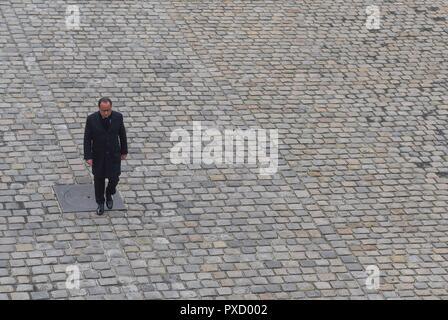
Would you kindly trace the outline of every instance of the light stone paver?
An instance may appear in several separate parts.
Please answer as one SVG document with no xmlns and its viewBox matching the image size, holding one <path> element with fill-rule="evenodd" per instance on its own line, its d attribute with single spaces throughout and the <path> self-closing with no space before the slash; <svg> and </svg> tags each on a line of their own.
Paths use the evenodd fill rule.
<svg viewBox="0 0 448 320">
<path fill-rule="evenodd" d="M 67 30 L 65 23 L 67 0 L 7 0 L 0 2 L 0 260 L 0 299 L 351 299 L 448 298 L 448 173 L 447 114 L 448 66 L 447 7 L 443 1 L 413 0 L 399 4 L 383 1 L 306 0 L 302 1 L 78 1 L 81 24 L 79 30 Z M 62 214 L 52 187 L 56 184 L 90 183 L 91 175 L 81 156 L 85 119 L 101 96 L 111 96 L 116 109 L 125 115 L 130 155 L 123 165 L 119 190 L 129 210 L 108 212 L 101 218 L 90 212 Z M 193 120 L 220 130 L 253 127 L 279 130 L 279 171 L 270 177 L 260 176 L 256 165 L 175 165 L 170 162 L 171 132 L 180 127 L 191 131 Z M 366 29 L 366 6 L 377 5 L 382 15 L 379 30 Z M 381 274 L 379 290 L 366 287 L 367 266 L 377 266 Z M 67 289 L 67 266 L 79 267 L 81 288 Z"/>
</svg>

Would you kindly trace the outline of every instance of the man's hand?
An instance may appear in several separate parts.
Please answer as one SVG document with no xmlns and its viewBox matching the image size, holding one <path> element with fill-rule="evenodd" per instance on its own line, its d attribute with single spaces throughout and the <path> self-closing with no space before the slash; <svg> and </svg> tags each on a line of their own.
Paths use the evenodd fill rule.
<svg viewBox="0 0 448 320">
<path fill-rule="evenodd" d="M 127 154 L 121 154 L 121 160 L 125 160 L 127 156 Z"/>
<path fill-rule="evenodd" d="M 93 165 L 93 160 L 92 159 L 89 159 L 87 160 L 86 161 L 89 166 L 91 166 Z"/>
</svg>

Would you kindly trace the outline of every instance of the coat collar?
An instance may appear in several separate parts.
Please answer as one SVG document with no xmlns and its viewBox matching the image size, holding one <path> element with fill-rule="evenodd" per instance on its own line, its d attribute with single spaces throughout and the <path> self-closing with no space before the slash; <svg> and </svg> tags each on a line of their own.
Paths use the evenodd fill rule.
<svg viewBox="0 0 448 320">
<path fill-rule="evenodd" d="M 101 122 L 102 118 L 100 112 L 98 111 L 97 110 L 96 115 L 97 121 L 99 126 L 103 131 L 107 132 L 109 132 L 105 130 L 103 124 Z M 109 127 L 109 131 L 111 128 L 113 119 L 115 114 L 113 110 L 112 109 L 111 115 L 109 117 L 111 122 Z"/>
</svg>

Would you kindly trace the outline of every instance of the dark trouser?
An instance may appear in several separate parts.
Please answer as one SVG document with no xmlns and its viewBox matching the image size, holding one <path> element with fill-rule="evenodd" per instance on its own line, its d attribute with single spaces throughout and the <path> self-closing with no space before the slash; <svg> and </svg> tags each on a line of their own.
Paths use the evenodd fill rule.
<svg viewBox="0 0 448 320">
<path fill-rule="evenodd" d="M 105 177 L 100 177 L 94 176 L 94 177 L 95 199 L 98 204 L 106 202 L 105 201 L 104 193 L 112 195 L 116 193 L 116 187 L 119 181 L 119 177 L 118 176 L 110 178 L 108 178 L 108 184 L 106 190 L 105 189 Z"/>
</svg>

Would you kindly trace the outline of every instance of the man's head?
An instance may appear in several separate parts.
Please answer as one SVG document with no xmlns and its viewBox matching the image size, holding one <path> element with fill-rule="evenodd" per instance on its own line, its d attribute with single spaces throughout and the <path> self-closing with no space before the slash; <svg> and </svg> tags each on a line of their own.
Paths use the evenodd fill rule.
<svg viewBox="0 0 448 320">
<path fill-rule="evenodd" d="M 99 111 L 102 117 L 104 118 L 109 117 L 112 111 L 112 100 L 107 97 L 103 97 L 98 101 L 98 105 Z"/>
</svg>

